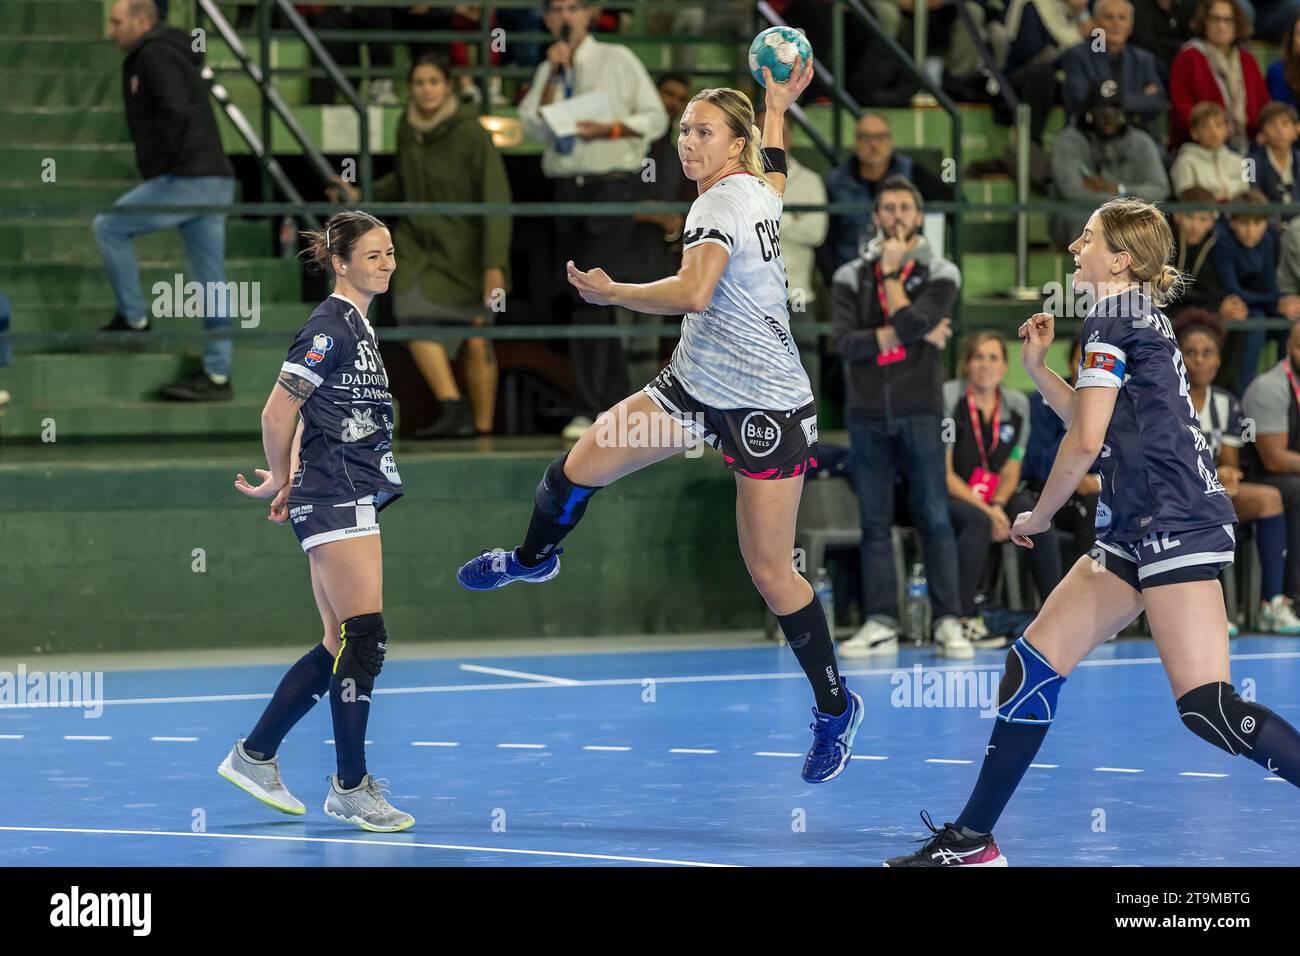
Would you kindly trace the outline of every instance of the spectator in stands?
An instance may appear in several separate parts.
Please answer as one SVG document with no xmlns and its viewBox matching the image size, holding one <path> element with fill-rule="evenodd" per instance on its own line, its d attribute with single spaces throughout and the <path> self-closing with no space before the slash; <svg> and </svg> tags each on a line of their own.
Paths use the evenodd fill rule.
<svg viewBox="0 0 1300 956">
<path fill-rule="evenodd" d="M 901 177 L 913 184 L 924 200 L 939 201 L 952 199 L 952 187 L 905 155 L 895 150 L 891 129 L 885 117 L 880 112 L 868 111 L 861 116 L 856 124 L 854 153 L 826 174 L 826 191 L 830 201 L 874 203 L 880 184 L 888 178 Z M 832 221 L 833 270 L 858 259 L 862 245 L 873 235 L 873 214 L 836 214 Z"/>
<path fill-rule="evenodd" d="M 1276 277 L 1279 293 L 1283 295 L 1300 295 L 1300 229 L 1287 228 L 1282 233 L 1280 243 L 1279 260 Z"/>
<path fill-rule="evenodd" d="M 1095 26 L 1085 0 L 1012 0 L 1006 16 L 1006 29 L 1011 38 L 1004 71 L 1021 101 L 1031 106 L 1031 143 L 1041 148 L 1044 128 L 1050 111 L 1057 101 L 1058 88 L 1057 73 L 1059 56 L 1090 37 Z"/>
<path fill-rule="evenodd" d="M 1267 215 L 1261 213 L 1234 212 L 1229 215 L 1227 228 L 1221 222 L 1218 227 L 1219 238 L 1210 254 L 1226 294 L 1237 296 L 1246 304 L 1250 317 L 1270 317 L 1279 315 L 1293 322 L 1300 319 L 1300 295 L 1280 295 L 1276 281 L 1279 257 L 1276 238 L 1269 228 Z M 1241 394 L 1255 376 L 1268 334 L 1264 329 L 1252 329 L 1241 334 L 1241 357 L 1239 367 L 1229 370 L 1236 375 L 1235 393 Z M 1268 200 L 1253 188 L 1240 197 L 1240 202 L 1265 204 Z"/>
<path fill-rule="evenodd" d="M 1287 559 L 1284 592 L 1293 601 L 1300 597 L 1300 563 L 1294 559 L 1300 552 L 1300 413 L 1297 389 L 1300 385 L 1300 323 L 1291 327 L 1284 356 L 1274 367 L 1254 380 L 1245 393 L 1242 404 L 1246 418 L 1255 426 L 1255 441 L 1245 443 L 1240 456 L 1244 480 L 1269 485 L 1281 491 L 1286 516 L 1287 530 Z"/>
<path fill-rule="evenodd" d="M 948 515 L 942 435 L 941 354 L 948 337 L 948 322 L 961 283 L 957 268 L 932 249 L 922 234 L 923 200 L 915 185 L 896 175 L 881 182 L 875 194 L 874 224 L 879 231 L 859 256 L 835 271 L 832 288 L 836 348 L 845 365 L 847 383 L 846 412 L 862 532 L 860 551 L 865 624 L 839 651 L 844 656 L 865 656 L 898 648 L 897 580 L 893 562 L 891 529 L 895 515 L 895 481 L 900 472 L 906 481 L 911 515 L 920 536 L 933 611 L 935 643 L 942 655 L 969 659 L 974 652 L 960 625 L 955 541 Z"/>
<path fill-rule="evenodd" d="M 653 164 L 640 186 L 638 199 L 683 202 L 693 201 L 698 195 L 696 184 L 684 175 L 675 142 L 676 125 L 691 95 L 690 77 L 677 73 L 666 73 L 661 75 L 655 84 L 667 115 L 667 130 L 649 146 L 646 159 Z M 675 272 L 680 254 L 680 242 L 686 214 L 679 212 L 664 213 L 637 213 L 632 240 L 640 258 L 636 269 L 629 272 L 627 281 L 650 281 Z"/>
<path fill-rule="evenodd" d="M 203 54 L 194 52 L 190 35 L 159 22 L 154 0 L 117 0 L 110 11 L 109 36 L 125 55 L 122 71 L 126 121 L 134 143 L 137 166 L 144 181 L 119 198 L 115 206 L 226 205 L 233 201 L 235 184 L 233 169 L 223 150 L 206 85 L 199 72 Z M 104 330 L 128 334 L 150 330 L 133 243 L 134 236 L 175 227 L 179 229 L 189 265 L 191 281 L 202 282 L 216 308 L 204 314 L 204 329 L 229 329 L 231 317 L 224 275 L 225 215 L 182 212 L 174 214 L 99 214 L 91 223 L 116 300 L 116 314 Z M 231 343 L 229 339 L 208 339 L 203 352 L 202 370 L 161 390 L 162 398 L 187 401 L 230 400 Z"/>
<path fill-rule="evenodd" d="M 314 31 L 394 31 L 393 9 L 388 7 L 323 5 L 312 5 L 305 17 Z M 389 75 L 371 77 L 367 93 L 372 104 L 382 106 L 395 106 L 399 103 L 391 74 L 393 63 L 393 45 L 390 41 L 366 41 L 370 67 L 387 70 Z M 360 67 L 361 63 L 361 42 L 354 40 L 322 40 L 325 50 L 340 68 Z M 309 103 L 327 105 L 334 104 L 338 89 L 331 77 L 312 77 L 309 86 Z M 354 77 L 353 84 L 358 85 Z"/>
<path fill-rule="evenodd" d="M 510 203 L 512 195 L 502 158 L 478 119 L 477 107 L 459 102 L 452 87 L 450 60 L 445 54 L 429 52 L 414 60 L 408 71 L 409 99 L 396 133 L 395 169 L 374 183 L 374 199 L 379 202 L 417 202 Z M 512 223 L 508 216 L 402 216 L 392 233 L 400 268 L 393 276 L 393 313 L 400 326 L 448 325 L 481 326 L 505 306 Z M 437 422 L 414 433 L 415 438 L 464 437 L 493 431 L 498 372 L 490 339 L 474 336 L 452 340 L 409 340 L 408 351 L 439 403 L 441 412 Z M 469 394 L 469 405 L 463 398 L 448 356 L 459 353 Z M 353 203 L 360 199 L 359 189 L 339 181 Z"/>
<path fill-rule="evenodd" d="M 959 363 L 960 377 L 943 384 L 944 415 L 951 419 L 953 440 L 946 452 L 946 479 L 949 513 L 957 544 L 961 622 L 967 639 L 976 646 L 1004 647 L 1005 636 L 991 636 L 982 619 L 976 615 L 975 596 L 982 580 L 992 544 L 1008 541 L 1015 515 L 1033 509 L 1037 498 L 1021 489 L 1021 464 L 1031 430 L 1028 398 L 1023 392 L 1002 386 L 1008 363 L 1006 344 L 1000 333 L 984 330 L 967 336 Z M 1049 528 L 1024 554 L 1040 597 L 1048 594 L 1062 578 L 1059 539 L 1055 528 Z"/>
<path fill-rule="evenodd" d="M 1211 315 L 1204 313 L 1178 325 L 1178 339 L 1190 386 L 1190 396 L 1200 427 L 1216 463 L 1218 476 L 1233 503 L 1238 523 L 1243 526 L 1253 524 L 1260 563 L 1262 600 L 1259 617 L 1260 629 L 1267 633 L 1300 634 L 1300 621 L 1285 593 L 1286 549 L 1287 531 L 1281 492 L 1274 486 L 1243 480 L 1239 456 L 1244 443 L 1241 404 L 1230 392 L 1212 384 L 1219 369 L 1223 337 L 1222 325 Z M 1291 562 L 1300 569 L 1300 554 L 1295 554 Z"/>
<path fill-rule="evenodd" d="M 1227 113 L 1219 103 L 1208 101 L 1196 104 L 1190 115 L 1190 140 L 1182 144 L 1169 172 L 1176 195 L 1196 187 L 1205 189 L 1213 194 L 1218 202 L 1229 202 L 1245 193 L 1250 187 L 1242 155 L 1226 145 L 1229 129 Z"/>
<path fill-rule="evenodd" d="M 1036 389 L 1029 393 L 1030 423 L 1022 470 L 1026 489 L 1035 495 L 1041 495 L 1067 429 L 1065 424 Z M 1095 536 L 1095 517 L 1101 486 L 1098 467 L 1095 463 L 1080 481 L 1074 493 L 1052 520 L 1054 527 L 1070 534 L 1068 558 L 1061 568 L 1069 567 L 1092 549 Z M 1073 386 L 1078 373 L 1081 356 L 1081 339 L 1072 335 L 1066 381 Z"/>
<path fill-rule="evenodd" d="M 1235 0 L 1202 0 L 1192 21 L 1193 38 L 1177 54 L 1170 68 L 1169 93 L 1171 102 L 1168 149 L 1172 155 L 1189 139 L 1193 108 L 1202 102 L 1211 101 L 1225 108 L 1229 127 L 1227 142 L 1236 152 L 1244 154 L 1257 130 L 1257 114 L 1270 97 L 1257 62 L 1247 47 L 1251 28 L 1245 12 Z"/>
<path fill-rule="evenodd" d="M 829 216 L 823 211 L 794 212 L 787 209 L 782 216 L 780 227 L 781 254 L 786 268 L 791 316 L 795 321 L 813 319 L 817 299 L 814 272 L 815 250 L 822 245 L 828 234 Z M 786 111 L 783 136 L 786 145 L 788 174 L 783 200 L 786 207 L 798 205 L 824 205 L 827 201 L 826 188 L 821 176 L 796 160 L 792 147 L 794 131 L 793 115 Z M 794 333 L 805 369 L 809 374 L 814 393 L 818 391 L 820 380 L 820 361 L 819 338 L 816 334 Z M 760 110 L 756 115 L 756 124 L 762 130 L 764 113 Z"/>
<path fill-rule="evenodd" d="M 1087 108 L 1056 136 L 1051 149 L 1053 193 L 1059 198 L 1088 203 L 1093 208 L 1115 196 L 1133 196 L 1151 202 L 1163 201 L 1169 194 L 1169 184 L 1158 148 L 1154 140 L 1141 130 L 1129 125 L 1116 80 L 1104 79 L 1091 91 Z M 1082 208 L 1079 212 L 1053 214 L 1049 220 L 1049 233 L 1058 248 L 1065 249 L 1081 233 L 1090 211 Z"/>
<path fill-rule="evenodd" d="M 7 335 L 10 330 L 12 306 L 10 301 L 4 294 L 0 292 L 0 335 Z M 12 351 L 9 343 L 0 344 L 0 369 L 7 367 L 12 359 Z M 11 399 L 10 392 L 4 389 L 0 389 L 0 407 L 4 407 Z"/>
<path fill-rule="evenodd" d="M 1061 55 L 1059 65 L 1065 76 L 1062 97 L 1067 113 L 1072 116 L 1086 109 L 1094 92 L 1107 79 L 1117 84 L 1120 102 L 1131 126 L 1151 135 L 1159 118 L 1169 107 L 1155 55 L 1128 42 L 1133 30 L 1133 7 L 1129 0 L 1099 0 L 1094 7 L 1095 20 L 1104 32 L 1103 43 L 1099 44 L 1092 40 L 1072 46 Z"/>
<path fill-rule="evenodd" d="M 1296 148 L 1297 132 L 1297 114 L 1294 106 L 1280 102 L 1270 102 L 1261 109 L 1259 116 L 1259 130 L 1256 143 L 1251 149 L 1249 157 L 1252 161 L 1255 186 L 1271 201 L 1281 204 L 1293 203 L 1296 192 L 1296 172 L 1300 167 L 1300 148 Z M 1281 217 L 1288 222 L 1294 214 Z"/>
<path fill-rule="evenodd" d="M 1286 36 L 1288 30 L 1293 28 L 1296 15 L 1300 8 L 1300 0 L 1254 0 L 1255 11 L 1252 21 L 1255 27 L 1254 33 L 1264 41 L 1273 44 L 1280 44 Z"/>
<path fill-rule="evenodd" d="M 1266 82 L 1271 99 L 1296 107 L 1300 105 L 1300 14 L 1294 15 L 1282 36 L 1280 44 L 1280 56 L 1270 64 L 1266 72 Z"/>
<path fill-rule="evenodd" d="M 968 76 L 979 72 L 983 65 L 979 52 L 979 42 L 988 42 L 985 31 L 986 11 L 982 0 L 964 0 L 964 6 L 976 31 L 974 37 L 957 9 L 957 0 L 926 0 L 927 14 L 927 53 L 941 57 L 947 74 L 952 77 Z M 913 52 L 916 0 L 895 0 L 903 15 L 897 36 L 908 51 Z"/>
<path fill-rule="evenodd" d="M 649 148 L 646 162 L 652 162 L 653 175 L 639 183 L 639 199 L 690 203 L 699 196 L 696 184 L 685 176 L 677 153 L 676 138 L 678 122 L 692 94 L 689 76 L 679 73 L 664 73 L 657 79 L 656 86 L 668 117 L 667 130 Z M 680 268 L 685 212 L 636 213 L 632 243 L 638 254 L 624 281 L 649 282 L 674 273 Z M 661 337 L 659 345 L 659 368 L 666 364 L 679 338 L 676 334 Z M 671 324 L 676 320 L 672 317 L 655 316 L 653 321 Z"/>
<path fill-rule="evenodd" d="M 1163 311 L 1172 321 L 1185 309 L 1193 308 L 1207 311 L 1229 321 L 1244 320 L 1249 310 L 1244 300 L 1235 295 L 1226 295 L 1211 254 L 1219 239 L 1219 232 L 1215 227 L 1220 215 L 1216 211 L 1174 212 L 1172 231 L 1175 243 L 1173 263 L 1189 279 L 1180 297 Z M 1211 203 L 1218 201 L 1208 190 L 1195 186 L 1177 196 L 1179 202 Z"/>
<path fill-rule="evenodd" d="M 1134 0 L 1134 25 L 1131 43 L 1150 52 L 1155 56 L 1162 81 L 1167 89 L 1170 69 L 1173 60 L 1185 42 L 1192 37 L 1191 23 L 1201 0 Z"/>
<path fill-rule="evenodd" d="M 554 201 L 567 203 L 628 202 L 639 198 L 639 178 L 648 147 L 665 133 L 669 121 L 664 105 L 640 59 L 626 46 L 598 42 L 587 30 L 595 11 L 585 0 L 546 0 L 544 22 L 558 41 L 550 46 L 518 111 L 526 133 L 547 143 L 542 162 L 543 173 L 555 182 Z M 576 383 L 575 415 L 563 432 L 564 438 L 576 441 L 591 425 L 596 415 L 626 397 L 630 388 L 622 343 L 618 338 L 573 339 L 570 347 Z M 632 244 L 633 219 L 605 216 L 556 218 L 555 272 L 563 275 L 563 263 L 571 258 L 580 269 L 597 262 L 614 277 L 633 268 L 638 253 Z M 575 135 L 556 136 L 541 115 L 541 106 L 600 90 L 607 96 L 613 121 L 578 120 Z M 573 322 L 583 324 L 613 324 L 614 308 L 587 305 L 566 282 L 561 288 L 573 307 Z"/>
</svg>

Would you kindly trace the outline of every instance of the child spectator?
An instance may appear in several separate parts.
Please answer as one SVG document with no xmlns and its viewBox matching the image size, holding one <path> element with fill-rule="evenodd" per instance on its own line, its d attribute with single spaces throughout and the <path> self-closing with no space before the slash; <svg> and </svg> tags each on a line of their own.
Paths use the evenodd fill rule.
<svg viewBox="0 0 1300 956">
<path fill-rule="evenodd" d="M 1179 194 L 1196 186 L 1209 190 L 1217 201 L 1225 202 L 1238 198 L 1251 187 L 1245 173 L 1242 155 L 1226 146 L 1229 130 L 1227 113 L 1221 105 L 1207 101 L 1198 103 L 1191 111 L 1190 130 L 1192 141 L 1182 144 L 1171 168 L 1171 177 L 1174 193 Z"/>
</svg>

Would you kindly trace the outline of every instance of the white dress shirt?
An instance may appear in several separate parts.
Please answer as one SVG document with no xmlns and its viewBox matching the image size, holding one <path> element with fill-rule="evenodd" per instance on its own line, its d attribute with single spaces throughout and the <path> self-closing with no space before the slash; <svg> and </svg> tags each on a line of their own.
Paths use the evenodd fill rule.
<svg viewBox="0 0 1300 956">
<path fill-rule="evenodd" d="M 537 67 L 530 90 L 519 105 L 518 114 L 526 134 L 547 144 L 542 160 L 543 173 L 550 178 L 598 174 L 618 171 L 639 173 L 650 145 L 668 130 L 668 114 L 646 68 L 630 49 L 622 45 L 601 43 L 588 33 L 573 52 L 573 96 L 602 89 L 608 95 L 614 120 L 624 125 L 623 135 L 619 139 L 604 138 L 588 140 L 576 138 L 571 153 L 562 154 L 553 149 L 557 139 L 540 115 L 542 98 L 554 67 L 545 59 Z M 561 86 L 553 103 L 564 94 Z"/>
<path fill-rule="evenodd" d="M 804 302 L 809 304 L 815 301 L 813 277 L 814 251 L 826 238 L 830 218 L 826 212 L 784 212 L 781 219 L 780 236 L 782 255 L 785 263 L 790 293 L 793 297 L 796 288 L 804 290 Z M 787 180 L 783 199 L 785 205 L 811 205 L 824 204 L 828 201 L 825 185 L 821 177 L 801 164 L 787 153 Z"/>
</svg>

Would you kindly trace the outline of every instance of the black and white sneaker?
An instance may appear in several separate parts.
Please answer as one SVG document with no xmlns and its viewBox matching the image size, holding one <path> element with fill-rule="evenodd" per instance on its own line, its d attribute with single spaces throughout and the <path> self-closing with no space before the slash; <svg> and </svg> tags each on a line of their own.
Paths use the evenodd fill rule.
<svg viewBox="0 0 1300 956">
<path fill-rule="evenodd" d="M 151 326 L 148 316 L 146 316 L 144 325 L 138 327 L 130 325 L 124 316 L 119 313 L 115 313 L 111 321 L 100 330 L 103 332 L 150 332 Z"/>
<path fill-rule="evenodd" d="M 1007 867 L 1007 859 L 1002 854 L 991 833 L 981 837 L 967 838 L 951 823 L 946 823 L 942 829 L 935 827 L 927 811 L 922 810 L 920 816 L 933 835 L 925 841 L 921 849 L 911 854 L 892 858 L 883 863 L 885 867 L 979 866 L 984 867 Z"/>
<path fill-rule="evenodd" d="M 175 383 L 162 386 L 159 391 L 160 397 L 164 400 L 193 402 L 208 401 L 226 401 L 232 399 L 232 391 L 229 381 L 218 383 L 201 370 L 194 374 Z"/>
</svg>

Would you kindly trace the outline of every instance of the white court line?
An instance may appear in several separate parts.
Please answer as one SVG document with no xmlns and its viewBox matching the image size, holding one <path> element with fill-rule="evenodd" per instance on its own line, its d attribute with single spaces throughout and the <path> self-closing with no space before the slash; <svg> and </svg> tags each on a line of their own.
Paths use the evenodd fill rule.
<svg viewBox="0 0 1300 956">
<path fill-rule="evenodd" d="M 0 734 L 0 740 L 19 740 L 24 739 L 24 735 L 18 734 Z"/>
<path fill-rule="evenodd" d="M 555 678 L 545 681 L 492 684 L 462 684 L 377 688 L 372 692 L 380 695 L 444 693 L 576 687 L 644 686 L 646 680 L 652 680 L 657 684 L 721 683 L 727 682 L 806 679 L 806 675 L 802 671 L 755 674 L 724 674 L 663 677 L 641 677 L 591 680 L 571 680 Z M 270 700 L 272 693 L 256 693 L 113 699 L 96 702 L 105 705 L 129 705 L 226 702 Z M 1077 667 L 1147 665 L 1160 663 L 1160 658 L 1131 658 L 1131 659 L 1083 661 Z M 901 666 L 885 668 L 842 670 L 840 674 L 850 676 L 889 676 L 912 671 Z M 1003 669 L 1002 663 L 970 666 L 954 665 L 923 667 L 923 671 L 999 671 Z M 1300 652 L 1269 653 L 1230 655 L 1230 660 L 1291 659 L 1300 658 Z M 13 709 L 28 708 L 45 704 L 14 704 Z"/>
<path fill-rule="evenodd" d="M 431 849 L 599 860 L 605 861 L 719 868 L 731 868 L 733 864 L 725 864 L 600 854 L 426 843 L 400 842 L 395 840 L 330 838 L 251 834 L 194 833 L 187 831 L 165 831 L 53 827 L 0 826 L 0 831 L 15 832 L 99 834 L 107 835 L 158 836 L 207 839 L 251 840 L 394 847 L 410 849 Z"/>
<path fill-rule="evenodd" d="M 1230 775 L 1223 773 L 1193 772 L 1181 772 L 1179 776 L 1193 777 L 1216 778 L 1225 778 Z"/>
<path fill-rule="evenodd" d="M 149 740 L 157 742 L 196 742 L 200 738 L 189 736 L 152 736 Z"/>
<path fill-rule="evenodd" d="M 546 744 L 524 743 L 499 743 L 495 746 L 502 749 L 545 749 Z"/>
<path fill-rule="evenodd" d="M 577 685 L 579 681 L 525 672 L 489 667 L 471 664 L 462 663 L 458 665 L 460 670 L 501 676 L 512 677 L 558 685 Z"/>
<path fill-rule="evenodd" d="M 800 753 L 780 752 L 755 752 L 753 756 L 768 757 L 782 757 L 795 758 L 804 756 L 806 755 Z"/>
<path fill-rule="evenodd" d="M 677 748 L 673 748 L 669 750 L 670 753 L 693 754 L 710 755 L 717 754 L 718 750 L 711 749 Z"/>
<path fill-rule="evenodd" d="M 924 761 L 927 763 L 940 764 L 947 764 L 964 765 L 973 763 L 973 760 L 959 759 L 933 758 L 928 758 Z"/>
<path fill-rule="evenodd" d="M 1145 772 L 1141 769 L 1105 767 L 1097 767 L 1092 769 L 1096 772 L 1131 773 L 1135 774 Z"/>
<path fill-rule="evenodd" d="M 880 761 L 890 759 L 886 756 L 866 755 L 854 755 L 850 758 L 853 760 L 857 760 Z"/>
<path fill-rule="evenodd" d="M 459 742 L 433 741 L 412 741 L 411 746 L 434 747 L 455 747 L 459 746 Z"/>
<path fill-rule="evenodd" d="M 331 738 L 323 741 L 325 745 L 334 746 L 336 742 L 335 740 Z M 375 741 L 368 739 L 364 740 L 364 746 L 370 746 L 374 745 Z"/>
<path fill-rule="evenodd" d="M 1274 776 L 1270 776 L 1262 779 L 1266 782 L 1288 782 L 1281 778 Z"/>
<path fill-rule="evenodd" d="M 1031 763 L 1029 768 L 1048 769 L 1055 769 L 1059 768 L 1059 765 L 1049 764 Z"/>
<path fill-rule="evenodd" d="M 593 751 L 627 752 L 633 749 L 629 746 L 611 746 L 589 745 L 583 747 L 584 750 Z"/>
<path fill-rule="evenodd" d="M 104 741 L 111 740 L 113 737 L 106 735 L 64 735 L 63 739 L 71 741 Z"/>
</svg>

